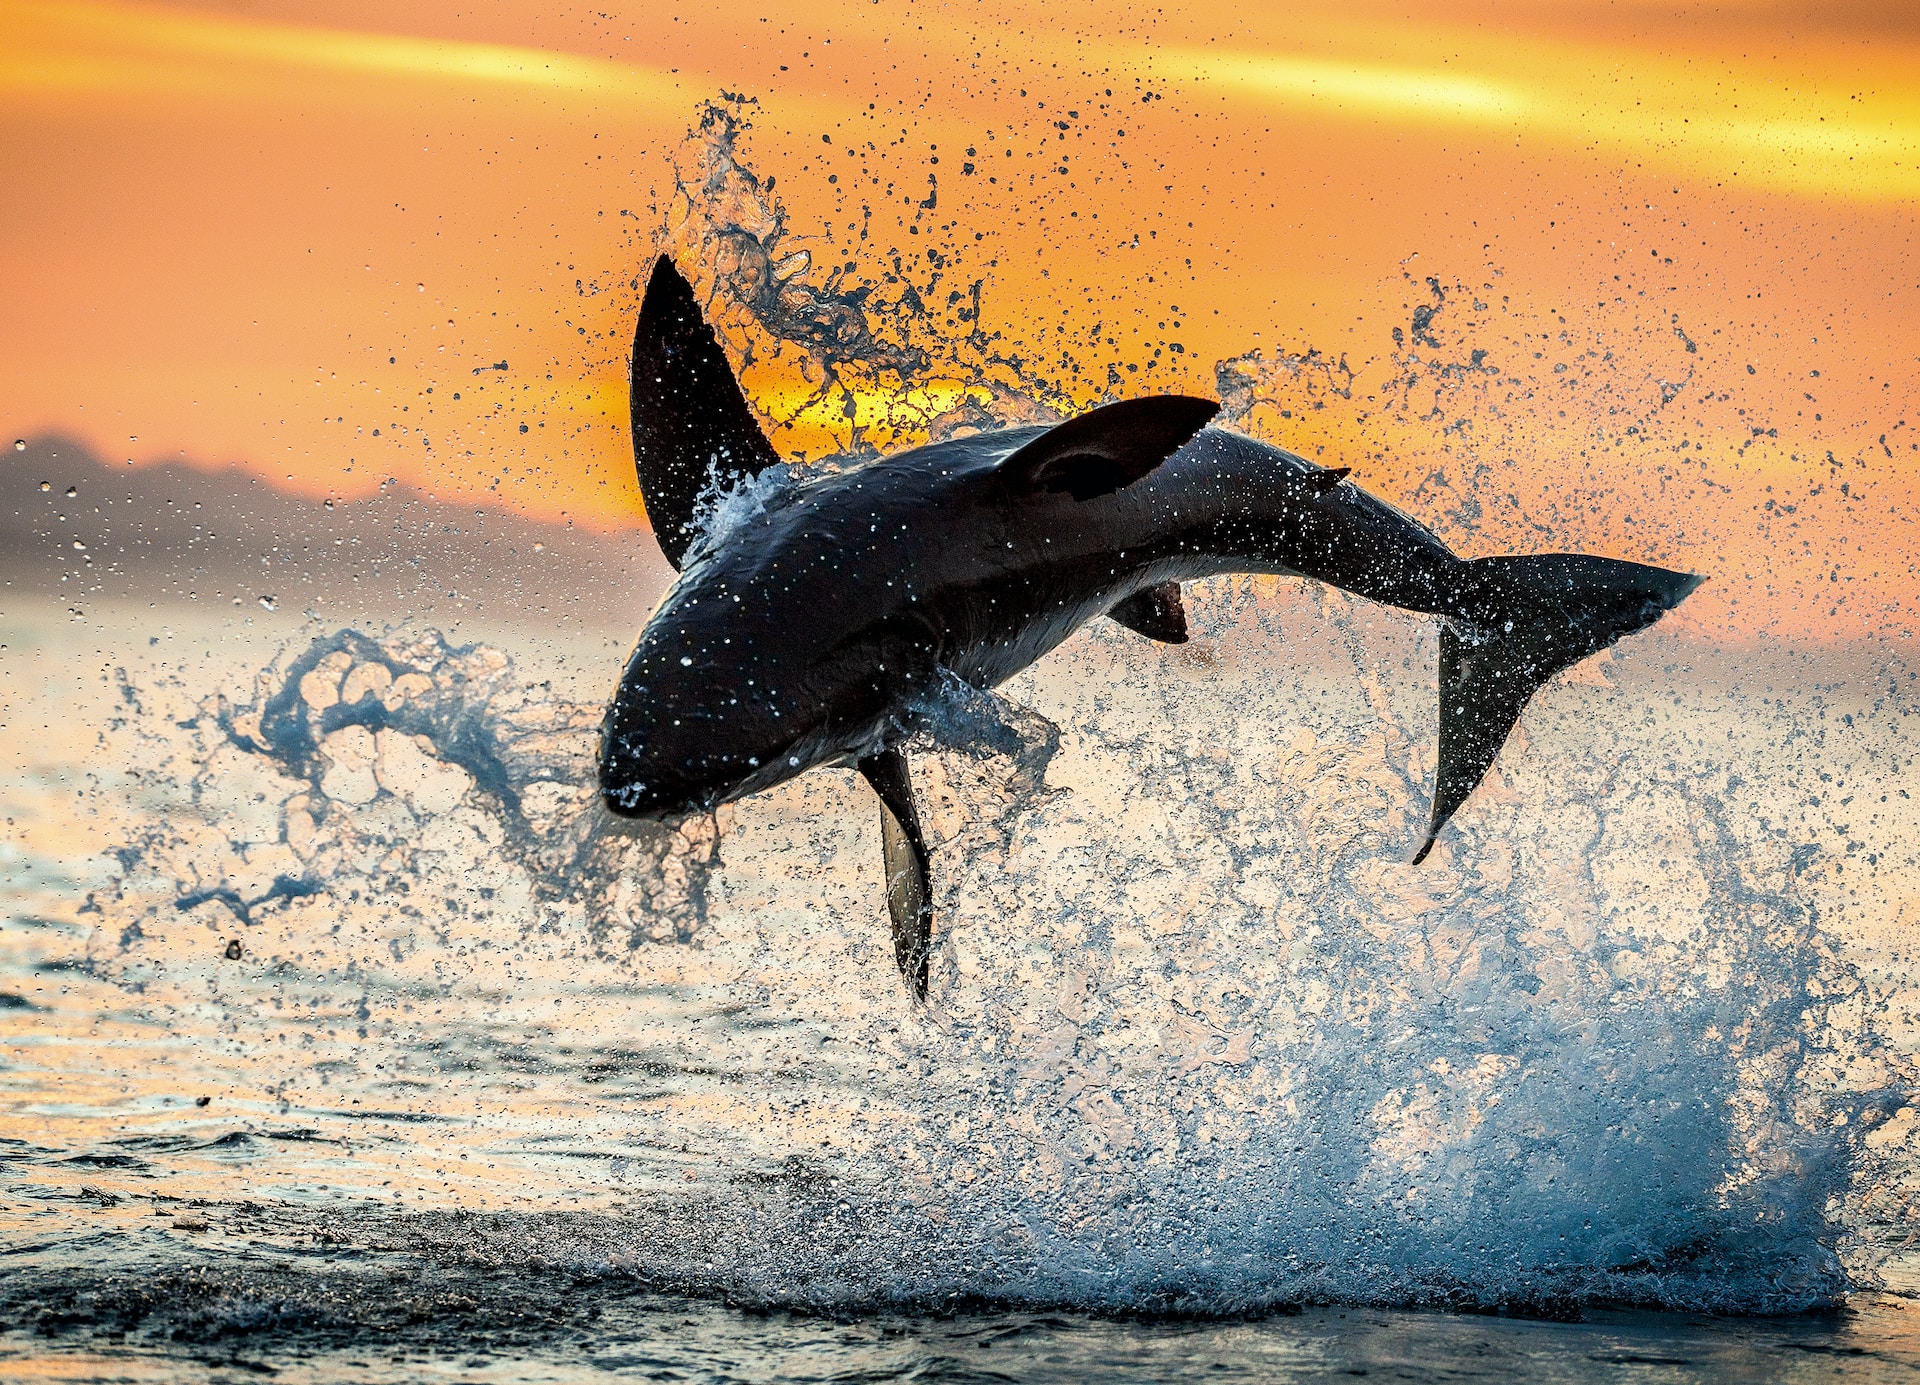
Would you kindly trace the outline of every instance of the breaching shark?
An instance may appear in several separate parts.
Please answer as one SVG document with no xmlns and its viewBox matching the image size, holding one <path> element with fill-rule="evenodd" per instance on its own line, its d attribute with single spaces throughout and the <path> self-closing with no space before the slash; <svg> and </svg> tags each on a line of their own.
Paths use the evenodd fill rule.
<svg viewBox="0 0 1920 1385">
<path fill-rule="evenodd" d="M 766 789 L 820 765 L 856 767 L 880 796 L 886 887 L 896 960 L 915 997 L 926 998 L 933 923 L 929 859 L 903 744 L 944 680 L 990 691 L 1102 615 L 1158 642 L 1188 639 L 1180 583 L 1242 571 L 1312 578 L 1381 604 L 1440 617 L 1438 762 L 1432 811 L 1416 865 L 1487 770 L 1530 697 L 1556 673 L 1648 626 L 1700 585 L 1701 576 L 1579 553 L 1458 558 L 1427 528 L 1329 469 L 1211 422 L 1217 403 L 1166 394 L 1104 405 L 1052 427 L 1019 427 L 943 441 L 829 470 L 784 466 L 758 425 L 687 280 L 662 255 L 644 292 L 631 363 L 631 420 L 638 480 L 657 542 L 680 574 L 640 634 L 603 723 L 598 782 L 607 808 L 620 816 L 680 816 Z M 755 482 L 752 506 L 713 525 L 716 497 Z"/>
</svg>

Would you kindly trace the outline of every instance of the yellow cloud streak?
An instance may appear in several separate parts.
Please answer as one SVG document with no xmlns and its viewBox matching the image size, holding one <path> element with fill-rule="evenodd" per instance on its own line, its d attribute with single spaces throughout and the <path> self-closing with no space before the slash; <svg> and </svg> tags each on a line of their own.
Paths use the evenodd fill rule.
<svg viewBox="0 0 1920 1385">
<path fill-rule="evenodd" d="M 1166 56 L 1176 65 L 1183 59 L 1208 78 L 1265 97 L 1315 106 L 1333 114 L 1356 115 L 1396 114 L 1451 120 L 1472 124 L 1510 124 L 1526 118 L 1530 105 L 1525 94 L 1493 81 L 1407 66 L 1367 64 L 1289 55 L 1257 55 L 1175 50 Z"/>
<path fill-rule="evenodd" d="M 1703 57 L 1688 61 L 1619 46 L 1586 45 L 1428 26 L 1401 26 L 1390 36 L 1396 57 L 1383 55 L 1381 35 L 1332 24 L 1295 35 L 1302 45 L 1346 50 L 1339 56 L 1195 46 L 1113 47 L 1110 58 L 1125 69 L 1189 76 L 1247 100 L 1329 119 L 1487 131 L 1630 157 L 1651 173 L 1705 178 L 1760 190 L 1873 203 L 1920 198 L 1920 57 L 1894 48 L 1866 53 L 1805 55 L 1790 89 L 1775 73 Z M 288 73 L 512 88 L 587 98 L 678 118 L 693 94 L 662 69 L 575 54 L 498 44 L 370 33 L 166 10 L 105 0 L 0 0 L 0 96 L 155 93 L 275 95 Z"/>
<path fill-rule="evenodd" d="M 8 0 L 0 5 L 0 28 L 9 36 L 0 57 L 0 95 L 142 92 L 216 93 L 235 86 L 251 89 L 291 72 L 506 87 L 576 95 L 683 116 L 688 100 L 673 76 L 659 69 L 584 56 L 507 45 L 362 32 L 180 12 L 116 3 L 47 3 L 43 0 Z"/>
<path fill-rule="evenodd" d="M 1460 70 L 1464 64 L 1450 61 L 1444 69 L 1352 59 L 1223 52 L 1212 49 L 1158 49 L 1151 65 L 1162 74 L 1183 72 L 1254 99 L 1322 117 L 1403 121 L 1497 132 L 1632 155 L 1650 172 L 1702 176 L 1760 190 L 1873 202 L 1920 198 L 1920 62 L 1892 62 L 1864 78 L 1858 73 L 1789 91 L 1769 81 L 1623 50 L 1587 50 L 1503 40 L 1499 76 Z"/>
</svg>

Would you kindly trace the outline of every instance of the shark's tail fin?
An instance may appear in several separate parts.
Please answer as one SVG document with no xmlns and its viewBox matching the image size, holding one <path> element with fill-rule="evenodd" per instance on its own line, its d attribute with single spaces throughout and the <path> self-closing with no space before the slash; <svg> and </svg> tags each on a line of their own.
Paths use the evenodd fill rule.
<svg viewBox="0 0 1920 1385">
<path fill-rule="evenodd" d="M 1464 562 L 1457 602 L 1463 618 L 1442 626 L 1440 656 L 1439 766 L 1429 831 L 1413 862 L 1425 859 L 1442 827 L 1482 779 L 1531 696 L 1555 674 L 1657 620 L 1706 580 L 1700 576 L 1586 555 L 1548 554 L 1485 558 Z"/>
</svg>

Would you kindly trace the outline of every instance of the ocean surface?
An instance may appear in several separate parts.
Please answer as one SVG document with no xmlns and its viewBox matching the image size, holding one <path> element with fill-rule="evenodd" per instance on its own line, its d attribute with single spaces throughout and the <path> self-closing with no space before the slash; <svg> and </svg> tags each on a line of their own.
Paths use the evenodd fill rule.
<svg viewBox="0 0 1920 1385">
<path fill-rule="evenodd" d="M 992 734 L 916 757 L 936 846 L 940 938 L 928 1007 L 911 1005 L 890 960 L 876 808 L 851 772 L 826 771 L 678 826 L 620 824 L 594 806 L 590 751 L 630 630 L 493 614 L 385 629 L 215 598 L 162 606 L 9 596 L 0 659 L 0 876 L 0 1361 L 13 1379 L 969 1379 L 1385 1376 L 1394 1379 L 1896 1379 L 1915 1372 L 1913 978 L 1915 661 L 1897 645 L 1728 644 L 1653 630 L 1547 689 L 1426 867 L 1409 868 L 1433 780 L 1434 627 L 1306 585 L 1261 579 L 1203 583 L 1190 594 L 1196 644 L 1171 651 L 1103 623 L 1006 687 Z"/>
</svg>

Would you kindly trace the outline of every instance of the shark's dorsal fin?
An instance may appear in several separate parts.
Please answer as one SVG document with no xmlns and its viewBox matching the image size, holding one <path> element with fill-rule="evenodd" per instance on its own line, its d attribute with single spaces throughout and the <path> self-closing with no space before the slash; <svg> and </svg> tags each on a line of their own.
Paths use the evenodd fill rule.
<svg viewBox="0 0 1920 1385">
<path fill-rule="evenodd" d="M 1179 583 L 1167 582 L 1145 589 L 1118 603 L 1108 611 L 1109 618 L 1134 631 L 1156 641 L 1175 644 L 1188 642 L 1189 636 Z"/>
<path fill-rule="evenodd" d="M 916 810 L 906 756 L 897 746 L 858 761 L 857 767 L 879 795 L 882 806 L 883 854 L 896 963 L 916 998 L 924 1002 L 928 991 L 932 920 L 932 904 L 929 859 Z"/>
<path fill-rule="evenodd" d="M 632 434 L 639 485 L 659 547 L 677 570 L 691 541 L 697 501 L 711 479 L 755 476 L 780 460 L 750 412 L 715 332 L 705 321 L 689 284 L 666 254 L 655 265 L 644 296 L 634 344 L 630 380 Z"/>
<path fill-rule="evenodd" d="M 1083 501 L 1114 492 L 1150 473 L 1198 433 L 1220 408 L 1216 402 L 1187 396 L 1165 395 L 1108 404 L 1054 427 L 1001 460 L 997 470 L 1010 486 L 1021 490 L 1066 492 Z"/>
</svg>

